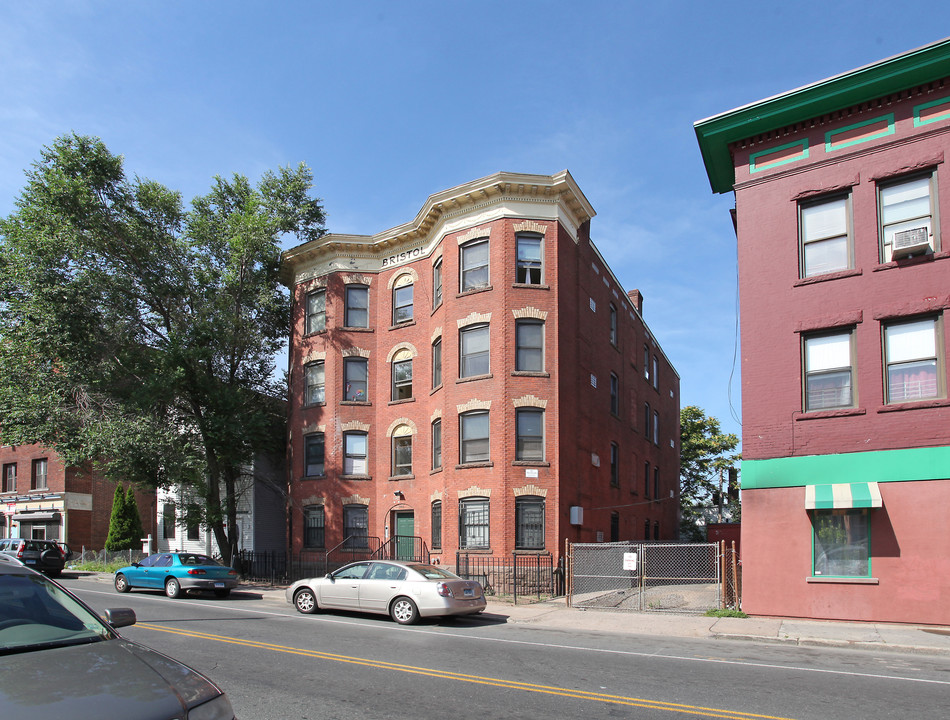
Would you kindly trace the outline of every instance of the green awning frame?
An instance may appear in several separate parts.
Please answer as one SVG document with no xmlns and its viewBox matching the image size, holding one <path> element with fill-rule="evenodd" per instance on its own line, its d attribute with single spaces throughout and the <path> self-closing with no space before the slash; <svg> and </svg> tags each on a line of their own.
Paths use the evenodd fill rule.
<svg viewBox="0 0 950 720">
<path fill-rule="evenodd" d="M 845 483 L 818 485 L 809 485 L 805 487 L 805 510 L 868 508 L 879 508 L 883 506 L 880 490 L 877 482 L 866 482 L 862 483 Z"/>
</svg>

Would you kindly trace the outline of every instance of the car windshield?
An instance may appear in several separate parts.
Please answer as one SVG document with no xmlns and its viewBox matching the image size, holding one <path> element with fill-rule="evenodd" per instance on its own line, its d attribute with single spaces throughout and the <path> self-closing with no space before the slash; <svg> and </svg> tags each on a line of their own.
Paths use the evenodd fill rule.
<svg viewBox="0 0 950 720">
<path fill-rule="evenodd" d="M 42 576 L 29 574 L 0 574 L 0 655 L 24 652 L 109 639 L 112 635 L 110 629 L 92 613 L 65 592 Z"/>
</svg>

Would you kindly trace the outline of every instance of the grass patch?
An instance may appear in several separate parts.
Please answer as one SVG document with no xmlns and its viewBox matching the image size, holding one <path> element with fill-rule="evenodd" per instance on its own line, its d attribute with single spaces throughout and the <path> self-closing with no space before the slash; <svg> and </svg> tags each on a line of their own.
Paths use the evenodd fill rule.
<svg viewBox="0 0 950 720">
<path fill-rule="evenodd" d="M 124 561 L 115 561 L 107 563 L 96 561 L 81 564 L 69 565 L 69 569 L 81 571 L 94 572 L 100 572 L 113 573 L 120 568 L 128 566 L 130 562 Z"/>
<path fill-rule="evenodd" d="M 749 616 L 740 610 L 729 608 L 723 609 L 711 609 L 706 611 L 705 616 L 712 617 L 725 617 L 748 618 Z"/>
</svg>

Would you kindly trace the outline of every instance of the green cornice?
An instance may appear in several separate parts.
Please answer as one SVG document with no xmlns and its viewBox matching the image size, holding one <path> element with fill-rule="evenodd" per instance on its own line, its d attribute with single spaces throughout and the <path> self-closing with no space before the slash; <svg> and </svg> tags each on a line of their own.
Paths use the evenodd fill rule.
<svg viewBox="0 0 950 720">
<path fill-rule="evenodd" d="M 712 189 L 716 194 L 731 191 L 735 181 L 734 166 L 729 150 L 730 144 L 756 135 L 787 126 L 950 76 L 950 38 L 948 38 L 867 66 L 696 122 L 694 127 Z"/>
<path fill-rule="evenodd" d="M 862 482 L 889 482 L 934 480 L 950 478 L 950 447 L 932 447 L 808 456 L 742 461 L 741 486 L 742 490 L 767 488 L 798 487 L 807 485 Z"/>
</svg>

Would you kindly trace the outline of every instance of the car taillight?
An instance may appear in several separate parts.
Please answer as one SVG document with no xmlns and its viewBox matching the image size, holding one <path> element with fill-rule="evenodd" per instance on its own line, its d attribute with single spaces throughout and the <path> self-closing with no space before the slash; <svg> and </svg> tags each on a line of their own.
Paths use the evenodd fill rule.
<svg viewBox="0 0 950 720">
<path fill-rule="evenodd" d="M 60 554 L 64 561 L 65 561 L 66 557 L 66 553 L 62 546 L 57 545 L 56 548 L 58 549 Z"/>
<path fill-rule="evenodd" d="M 438 594 L 443 597 L 454 597 L 451 589 L 445 582 L 438 582 L 436 588 Z"/>
<path fill-rule="evenodd" d="M 228 572 L 229 577 L 230 576 L 237 576 L 238 574 L 236 570 L 232 569 Z"/>
<path fill-rule="evenodd" d="M 25 548 L 25 543 L 21 542 L 18 547 L 17 556 L 17 558 L 22 558 Z"/>
<path fill-rule="evenodd" d="M 207 572 L 203 569 L 197 568 L 195 569 L 190 569 L 186 572 L 191 575 L 203 575 Z"/>
</svg>

